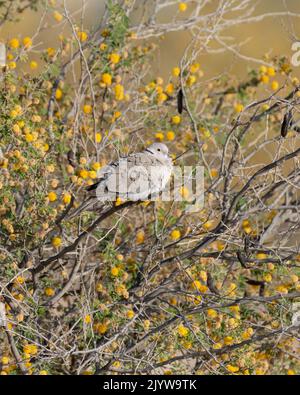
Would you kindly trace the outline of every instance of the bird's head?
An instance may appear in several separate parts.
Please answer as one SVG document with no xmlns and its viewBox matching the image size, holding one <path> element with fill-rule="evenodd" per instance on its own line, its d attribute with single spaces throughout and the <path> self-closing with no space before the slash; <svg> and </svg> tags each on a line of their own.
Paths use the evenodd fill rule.
<svg viewBox="0 0 300 395">
<path fill-rule="evenodd" d="M 152 154 L 157 156 L 158 157 L 169 158 L 168 153 L 169 155 L 169 151 L 168 148 L 165 144 L 161 143 L 154 143 L 148 147 L 145 151 Z"/>
</svg>

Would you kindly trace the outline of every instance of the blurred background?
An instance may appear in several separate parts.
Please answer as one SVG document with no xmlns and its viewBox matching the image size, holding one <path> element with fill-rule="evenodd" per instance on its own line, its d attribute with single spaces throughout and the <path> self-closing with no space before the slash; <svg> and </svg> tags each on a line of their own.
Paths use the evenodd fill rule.
<svg viewBox="0 0 300 395">
<path fill-rule="evenodd" d="M 284 11 L 299 13 L 299 17 L 270 17 L 259 22 L 244 24 L 227 30 L 227 35 L 232 37 L 232 44 L 248 40 L 239 51 L 246 57 L 262 58 L 266 54 L 276 56 L 286 55 L 289 59 L 293 53 L 290 47 L 294 41 L 300 40 L 300 0 L 263 0 L 258 2 L 253 0 L 253 5 L 258 4 L 256 9 L 255 14 L 279 12 Z M 168 77 L 171 68 L 177 65 L 191 37 L 189 31 L 182 31 L 173 33 L 167 33 L 163 38 L 151 40 L 157 43 L 159 49 L 153 63 L 153 74 Z M 203 55 L 198 59 L 207 79 L 224 72 L 229 72 L 243 77 L 251 67 L 256 67 L 253 62 L 237 58 L 235 54 L 228 52 L 210 55 Z M 40 12 L 26 11 L 18 23 L 5 24 L 0 30 L 0 38 L 4 40 L 14 37 L 32 36 L 38 28 L 43 13 L 42 6 Z M 35 50 L 58 46 L 59 41 L 58 36 L 60 32 L 67 33 L 66 25 L 57 23 L 54 31 L 53 26 L 53 19 L 50 12 L 46 18 L 49 22 L 49 29 L 45 29 L 40 36 L 40 41 Z M 99 23 L 104 10 L 105 0 L 85 0 L 84 28 L 89 30 Z M 80 22 L 83 0 L 68 0 L 66 3 L 70 11 Z M 138 11 L 132 21 L 133 25 L 138 22 L 139 16 Z M 208 7 L 214 8 L 218 0 L 213 0 Z M 182 17 L 188 16 L 188 9 Z M 58 9 L 59 9 L 59 2 L 55 2 Z M 179 11 L 174 7 L 174 14 Z M 300 75 L 300 69 L 295 73 Z"/>
</svg>

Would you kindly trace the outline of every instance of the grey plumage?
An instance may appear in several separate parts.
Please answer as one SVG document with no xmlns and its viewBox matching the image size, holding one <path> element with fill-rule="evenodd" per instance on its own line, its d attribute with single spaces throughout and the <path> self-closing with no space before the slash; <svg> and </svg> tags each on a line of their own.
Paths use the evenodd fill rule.
<svg viewBox="0 0 300 395">
<path fill-rule="evenodd" d="M 116 200 L 119 196 L 123 201 L 128 200 L 138 201 L 139 200 L 146 200 L 151 195 L 159 193 L 164 189 L 170 178 L 173 166 L 172 160 L 168 155 L 168 149 L 166 145 L 161 143 L 155 143 L 141 152 L 132 154 L 127 157 L 117 160 L 106 166 L 99 171 L 97 182 L 87 188 L 88 196 L 86 200 L 68 217 L 73 218 L 83 211 L 97 209 L 107 202 Z"/>
</svg>

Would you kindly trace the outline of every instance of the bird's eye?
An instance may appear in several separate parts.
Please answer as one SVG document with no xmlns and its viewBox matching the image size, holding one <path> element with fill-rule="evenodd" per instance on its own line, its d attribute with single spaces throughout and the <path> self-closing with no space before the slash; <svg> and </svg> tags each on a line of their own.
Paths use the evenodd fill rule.
<svg viewBox="0 0 300 395">
<path fill-rule="evenodd" d="M 160 151 L 161 151 L 159 147 L 157 150 Z"/>
</svg>

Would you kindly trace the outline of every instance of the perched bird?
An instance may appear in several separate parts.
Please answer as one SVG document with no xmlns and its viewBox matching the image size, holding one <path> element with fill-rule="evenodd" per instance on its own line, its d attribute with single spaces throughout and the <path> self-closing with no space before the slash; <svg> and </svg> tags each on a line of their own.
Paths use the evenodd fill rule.
<svg viewBox="0 0 300 395">
<path fill-rule="evenodd" d="M 133 201 L 146 200 L 156 195 L 164 189 L 168 182 L 172 173 L 173 164 L 172 160 L 169 156 L 168 148 L 165 144 L 159 143 L 154 143 L 143 151 L 138 153 L 134 153 L 111 163 L 100 170 L 97 182 L 87 188 L 88 194 L 87 198 L 74 212 L 70 214 L 69 218 L 73 218 L 83 211 L 97 209 L 107 202 L 114 201 L 119 197 L 122 201 L 129 200 Z"/>
</svg>

